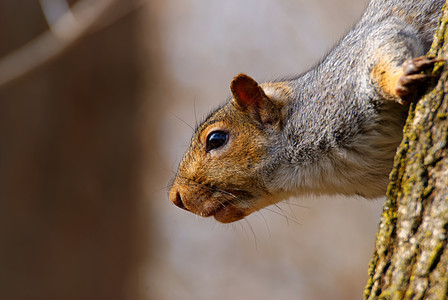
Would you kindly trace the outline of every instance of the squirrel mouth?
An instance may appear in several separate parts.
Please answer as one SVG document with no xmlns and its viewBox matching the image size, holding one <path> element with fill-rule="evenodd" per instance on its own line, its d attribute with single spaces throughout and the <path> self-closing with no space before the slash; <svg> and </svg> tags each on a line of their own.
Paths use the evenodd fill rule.
<svg viewBox="0 0 448 300">
<path fill-rule="evenodd" d="M 216 220 L 222 223 L 229 223 L 237 221 L 242 219 L 248 215 L 252 212 L 249 208 L 245 207 L 240 207 L 234 204 L 238 203 L 238 201 L 242 201 L 242 199 L 247 199 L 249 195 L 247 192 L 239 190 L 226 190 L 226 192 L 234 198 L 219 204 L 219 207 L 215 208 L 210 215 L 214 216 Z"/>
<path fill-rule="evenodd" d="M 233 205 L 229 202 L 230 203 L 225 203 L 218 209 L 214 211 L 211 215 L 213 215 L 216 220 L 222 223 L 229 223 L 237 221 L 242 219 L 248 215 L 247 209 L 239 208 Z"/>
<path fill-rule="evenodd" d="M 218 222 L 225 223 L 231 223 L 242 219 L 254 211 L 248 204 L 252 196 L 249 192 L 237 189 L 221 189 L 206 187 L 204 185 L 192 184 L 186 185 L 178 185 L 171 188 L 169 195 L 171 202 L 180 208 L 186 210 L 204 217 L 209 217 L 213 216 Z"/>
</svg>

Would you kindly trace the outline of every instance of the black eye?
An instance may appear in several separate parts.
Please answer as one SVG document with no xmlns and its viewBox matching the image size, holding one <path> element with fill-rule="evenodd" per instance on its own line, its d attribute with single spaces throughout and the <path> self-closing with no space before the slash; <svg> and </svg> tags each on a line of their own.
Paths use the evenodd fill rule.
<svg viewBox="0 0 448 300">
<path fill-rule="evenodd" d="M 220 131 L 214 131 L 208 135 L 206 143 L 206 151 L 208 151 L 216 149 L 222 147 L 226 143 L 228 138 L 228 134 L 226 132 Z"/>
</svg>

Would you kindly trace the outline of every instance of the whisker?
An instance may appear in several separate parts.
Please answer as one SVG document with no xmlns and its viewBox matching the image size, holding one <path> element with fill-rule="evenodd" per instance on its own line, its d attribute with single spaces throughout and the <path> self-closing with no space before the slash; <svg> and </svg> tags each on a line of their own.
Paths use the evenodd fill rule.
<svg viewBox="0 0 448 300">
<path fill-rule="evenodd" d="M 254 240 L 255 249 L 258 250 L 258 243 L 256 235 L 254 230 L 252 226 L 249 221 L 245 218 L 244 219 L 246 223 L 247 224 L 248 224 L 250 230 L 251 230 Z"/>
<path fill-rule="evenodd" d="M 287 216 L 289 220 L 293 221 L 297 224 L 300 225 L 302 225 L 298 220 L 298 219 L 293 210 L 291 210 L 291 213 L 286 212 L 285 210 L 281 208 L 278 204 L 275 204 L 275 206 Z"/>
<path fill-rule="evenodd" d="M 173 162 L 170 167 L 170 169 L 173 175 L 175 176 L 177 172 L 177 167 L 175 170 L 174 167 L 176 163 L 177 162 Z"/>
<path fill-rule="evenodd" d="M 232 193 L 221 189 L 216 187 L 214 187 L 214 189 L 223 193 L 227 195 L 232 197 L 233 198 L 237 200 L 241 203 L 244 203 L 243 199 L 242 199 L 238 197 Z"/>
<path fill-rule="evenodd" d="M 294 218 L 295 219 L 297 220 L 297 217 L 294 211 L 291 206 L 291 205 L 288 204 L 290 203 L 286 203 L 287 207 L 288 206 L 290 213 Z"/>
<path fill-rule="evenodd" d="M 193 105 L 194 109 L 195 125 L 196 128 L 199 126 L 197 117 L 196 108 L 196 97 L 194 100 L 194 107 Z"/>
<path fill-rule="evenodd" d="M 286 220 L 286 221 L 289 226 L 289 221 L 291 221 L 296 224 L 298 225 L 302 225 L 301 223 L 296 220 L 291 218 L 286 215 L 285 215 L 283 210 L 280 210 L 283 212 L 281 213 L 269 208 L 270 207 L 266 207 L 265 210 L 269 211 L 282 217 Z M 277 205 L 276 207 L 278 208 Z"/>
<path fill-rule="evenodd" d="M 232 223 L 232 226 L 235 231 L 235 227 L 237 223 L 239 225 L 241 229 L 244 233 L 247 239 L 248 237 L 249 239 L 249 236 L 247 232 L 247 231 L 243 225 L 243 223 L 242 222 L 238 222 L 236 223 Z"/>
<path fill-rule="evenodd" d="M 157 193 L 163 190 L 165 190 L 171 187 L 172 185 L 173 184 L 169 184 L 152 192 L 153 193 Z"/>
<path fill-rule="evenodd" d="M 284 201 L 280 202 L 283 203 L 294 206 L 306 209 L 310 209 L 310 207 L 309 206 L 301 205 L 297 203 L 288 201 Z"/>
<path fill-rule="evenodd" d="M 270 229 L 267 221 L 264 215 L 263 215 L 262 211 L 258 210 L 257 212 L 259 216 L 261 216 L 264 221 L 266 229 L 267 229 L 268 234 L 269 238 L 272 238 Z"/>
<path fill-rule="evenodd" d="M 283 215 L 285 219 L 288 226 L 290 225 L 289 222 L 289 217 L 286 213 L 278 204 L 274 204 L 275 207 L 280 211 L 281 215 Z"/>
<path fill-rule="evenodd" d="M 283 216 L 285 219 L 288 226 L 290 225 L 289 222 L 291 219 L 292 221 L 292 217 L 284 210 L 277 204 L 272 205 L 279 210 L 279 214 Z"/>
<path fill-rule="evenodd" d="M 182 180 L 188 181 L 188 184 L 192 186 L 200 186 L 201 188 L 205 188 L 211 191 L 218 191 L 231 197 L 237 200 L 241 203 L 244 203 L 243 199 L 242 199 L 238 197 L 232 193 L 228 191 L 222 189 L 218 187 L 211 187 L 207 185 L 201 184 L 191 180 L 189 178 L 181 176 L 178 175 L 178 178 Z M 235 188 L 232 190 L 245 192 L 245 190 L 241 189 L 237 189 Z"/>
<path fill-rule="evenodd" d="M 191 126 L 191 125 L 181 118 L 175 114 L 171 112 L 171 115 L 175 117 L 177 119 L 182 122 L 194 131 L 196 130 Z"/>
<path fill-rule="evenodd" d="M 216 226 L 218 223 L 217 222 L 213 222 L 213 224 L 211 230 L 214 231 Z"/>
<path fill-rule="evenodd" d="M 286 218 L 288 217 L 283 214 L 272 209 L 268 207 L 264 207 L 266 208 L 262 208 L 265 210 L 271 212 L 280 216 L 286 219 L 288 219 Z"/>
</svg>

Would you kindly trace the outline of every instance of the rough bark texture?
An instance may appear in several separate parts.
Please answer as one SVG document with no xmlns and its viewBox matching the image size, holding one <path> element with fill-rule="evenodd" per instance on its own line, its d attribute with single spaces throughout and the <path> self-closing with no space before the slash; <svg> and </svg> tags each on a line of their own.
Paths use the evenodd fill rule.
<svg viewBox="0 0 448 300">
<path fill-rule="evenodd" d="M 369 269 L 369 279 L 364 295 L 364 299 L 448 299 L 448 252 L 447 241 L 448 219 L 448 72 L 446 66 L 442 72 L 441 64 L 435 67 L 434 73 L 441 73 L 441 77 L 436 87 L 411 108 L 404 132 L 404 138 L 397 152 L 382 217 L 376 239 L 375 251 Z M 436 34 L 434 43 L 429 55 L 448 59 L 448 33 L 446 29 L 448 18 L 448 12 L 446 3 L 442 16 L 442 21 Z"/>
</svg>

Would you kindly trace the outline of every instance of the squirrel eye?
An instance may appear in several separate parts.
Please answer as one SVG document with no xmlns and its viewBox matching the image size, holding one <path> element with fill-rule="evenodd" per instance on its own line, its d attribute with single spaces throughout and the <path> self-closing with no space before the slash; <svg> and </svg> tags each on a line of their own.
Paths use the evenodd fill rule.
<svg viewBox="0 0 448 300">
<path fill-rule="evenodd" d="M 208 151 L 216 149 L 221 147 L 226 144 L 228 138 L 228 134 L 226 132 L 220 131 L 214 131 L 208 135 L 206 142 L 206 151 Z"/>
</svg>

